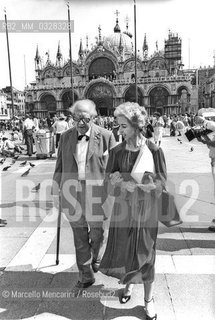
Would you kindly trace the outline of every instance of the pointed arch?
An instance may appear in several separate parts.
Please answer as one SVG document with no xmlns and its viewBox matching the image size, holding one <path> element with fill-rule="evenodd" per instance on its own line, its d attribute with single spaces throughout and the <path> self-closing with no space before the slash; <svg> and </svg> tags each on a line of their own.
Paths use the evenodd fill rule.
<svg viewBox="0 0 215 320">
<path fill-rule="evenodd" d="M 68 110 L 71 105 L 77 100 L 79 99 L 77 92 L 74 89 L 74 100 L 73 102 L 72 94 L 72 90 L 68 89 L 65 90 L 64 89 L 60 96 L 60 100 L 62 101 L 62 107 L 64 110 Z"/>
<path fill-rule="evenodd" d="M 124 98 L 125 102 L 129 101 L 132 102 L 136 102 L 135 89 L 135 84 L 132 84 L 126 88 L 124 92 Z M 138 92 L 138 102 L 141 107 L 143 104 L 143 95 L 142 91 L 140 87 L 137 88 Z"/>
<path fill-rule="evenodd" d="M 56 99 L 54 95 L 48 92 L 45 93 L 40 96 L 39 104 L 40 102 L 40 111 L 55 112 L 56 112 L 57 106 L 57 104 Z"/>
<path fill-rule="evenodd" d="M 95 102 L 98 114 L 103 115 L 109 115 L 113 114 L 113 110 L 114 104 L 113 102 L 115 97 L 115 92 L 109 82 L 98 81 L 94 81 L 94 83 L 89 86 L 85 94 L 87 98 Z"/>
</svg>

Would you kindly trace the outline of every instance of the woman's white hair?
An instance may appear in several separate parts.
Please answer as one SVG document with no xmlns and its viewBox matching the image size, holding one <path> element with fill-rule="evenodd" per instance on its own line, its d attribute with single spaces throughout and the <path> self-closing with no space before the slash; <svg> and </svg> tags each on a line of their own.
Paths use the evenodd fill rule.
<svg viewBox="0 0 215 320">
<path fill-rule="evenodd" d="M 145 108 L 141 106 L 137 103 L 133 102 L 126 102 L 122 104 L 121 104 L 115 109 L 114 114 L 115 117 L 124 116 L 129 122 L 132 126 L 140 130 L 141 130 L 144 128 L 146 117 L 147 119 L 147 113 Z"/>
<path fill-rule="evenodd" d="M 81 108 L 86 107 L 87 111 L 85 112 L 89 113 L 90 116 L 95 117 L 97 114 L 96 107 L 95 103 L 91 100 L 87 99 L 82 99 L 84 100 L 77 100 L 69 109 L 69 111 L 73 114 L 77 112 L 79 108 L 80 109 L 83 109 Z"/>
</svg>

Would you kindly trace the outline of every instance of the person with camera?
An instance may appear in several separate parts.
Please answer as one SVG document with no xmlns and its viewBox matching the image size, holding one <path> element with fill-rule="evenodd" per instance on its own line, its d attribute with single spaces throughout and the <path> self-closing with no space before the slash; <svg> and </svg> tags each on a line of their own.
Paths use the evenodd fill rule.
<svg viewBox="0 0 215 320">
<path fill-rule="evenodd" d="M 209 157 L 211 160 L 211 168 L 214 185 L 214 197 L 215 195 L 215 122 L 213 121 L 207 120 L 200 116 L 197 116 L 196 119 L 196 123 L 203 126 L 204 129 L 210 130 L 212 131 L 211 138 L 206 134 L 204 135 L 199 135 L 196 139 L 204 144 L 206 144 L 209 149 Z M 213 219 L 210 226 L 209 225 L 209 230 L 215 232 L 215 219 Z"/>
</svg>

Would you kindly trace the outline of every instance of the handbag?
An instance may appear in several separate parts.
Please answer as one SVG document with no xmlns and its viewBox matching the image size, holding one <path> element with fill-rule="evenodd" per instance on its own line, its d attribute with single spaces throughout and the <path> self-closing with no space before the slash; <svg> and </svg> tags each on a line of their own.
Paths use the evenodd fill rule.
<svg viewBox="0 0 215 320">
<path fill-rule="evenodd" d="M 182 224 L 183 222 L 180 217 L 178 210 L 176 206 L 174 196 L 171 194 L 164 188 L 160 197 L 158 201 L 158 218 L 161 223 L 168 227 L 170 227 Z"/>
</svg>

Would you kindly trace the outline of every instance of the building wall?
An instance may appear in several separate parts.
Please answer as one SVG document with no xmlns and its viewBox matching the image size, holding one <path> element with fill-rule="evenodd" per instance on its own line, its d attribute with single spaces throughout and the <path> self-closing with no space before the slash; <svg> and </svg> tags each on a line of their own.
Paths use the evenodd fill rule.
<svg viewBox="0 0 215 320">
<path fill-rule="evenodd" d="M 8 120 L 9 118 L 9 114 L 7 106 L 7 98 L 6 94 L 4 94 L 1 90 L 0 93 L 0 121 L 3 120 Z"/>
<path fill-rule="evenodd" d="M 211 99 L 211 93 L 212 91 L 210 87 L 211 80 L 215 74 L 215 67 L 210 67 L 206 68 L 200 68 L 198 71 L 198 88 L 199 88 L 198 92 L 199 108 L 215 107 L 214 103 L 211 101 L 215 99 Z"/>
<path fill-rule="evenodd" d="M 135 64 L 133 50 L 124 52 L 122 47 L 117 47 L 117 43 L 124 36 L 121 32 L 108 39 L 114 39 L 114 44 L 106 46 L 104 43 L 100 42 L 85 54 L 84 51 L 79 52 L 79 60 L 72 65 L 73 73 L 73 90 L 75 99 L 89 98 L 95 101 L 98 111 L 102 114 L 113 114 L 114 108 L 121 103 L 125 101 L 135 101 L 134 80 Z M 197 87 L 191 83 L 192 78 L 190 74 L 186 74 L 181 68 L 180 58 L 181 58 L 179 50 L 175 59 L 171 54 L 171 58 L 165 58 L 164 51 L 156 50 L 153 55 L 149 57 L 145 54 L 143 59 L 138 56 L 137 63 L 137 72 L 138 102 L 147 108 L 150 114 L 159 109 L 160 112 L 169 114 L 174 113 L 196 112 L 198 108 L 198 101 Z M 46 116 L 48 112 L 51 114 L 64 112 L 68 112 L 69 103 L 72 104 L 70 66 L 68 61 L 64 65 L 58 61 L 58 66 L 54 65 L 50 60 L 47 60 L 46 65 L 41 68 L 39 62 L 39 58 L 37 55 L 36 66 L 36 82 L 25 88 L 26 107 L 26 111 L 35 113 L 40 117 Z M 171 48 L 171 39 L 177 42 L 177 50 L 181 48 L 181 40 L 176 36 L 169 35 L 168 44 Z M 168 97 L 163 98 L 162 93 Z"/>
<path fill-rule="evenodd" d="M 13 99 L 14 111 L 14 115 L 17 116 L 24 115 L 25 113 L 25 95 L 23 91 L 17 90 L 17 89 L 13 87 Z M 7 99 L 6 103 L 7 103 L 8 114 L 11 119 L 12 117 L 12 105 L 11 92 L 11 88 L 8 86 L 4 88 L 2 88 L 2 90 L 6 95 Z"/>
</svg>

